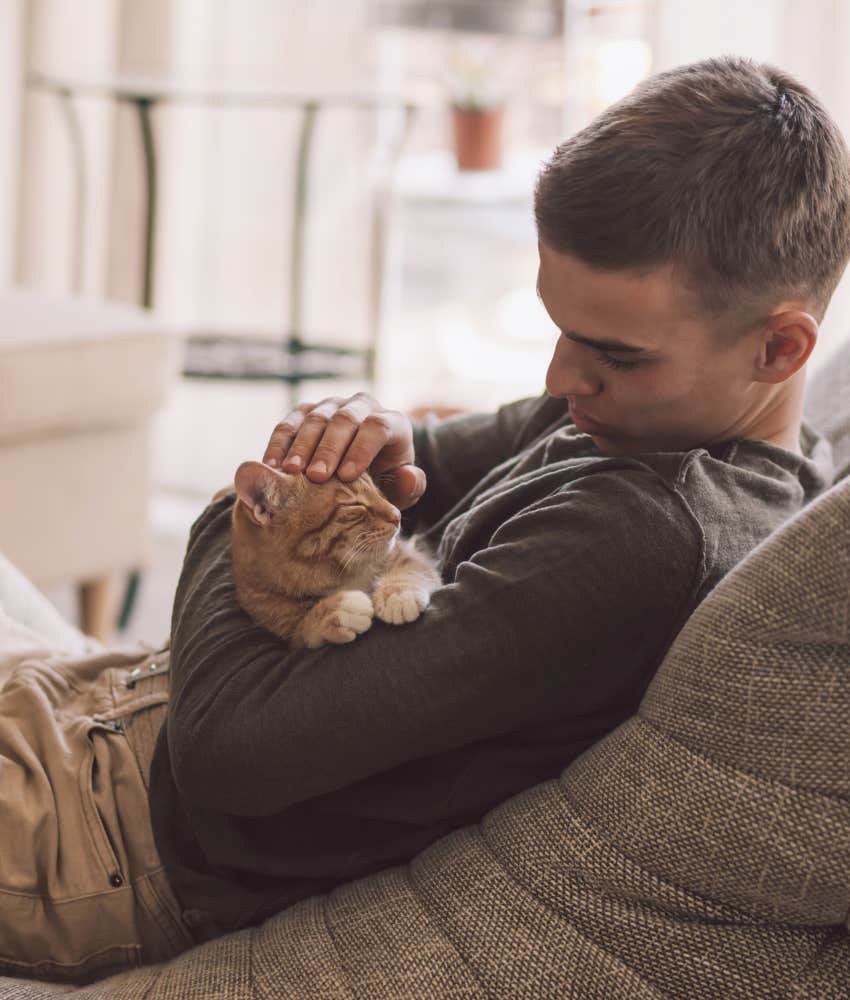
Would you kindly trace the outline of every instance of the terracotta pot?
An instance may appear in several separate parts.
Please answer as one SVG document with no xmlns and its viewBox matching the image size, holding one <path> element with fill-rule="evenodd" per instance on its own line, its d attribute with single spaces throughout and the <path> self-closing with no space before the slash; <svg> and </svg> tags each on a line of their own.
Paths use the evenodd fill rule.
<svg viewBox="0 0 850 1000">
<path fill-rule="evenodd" d="M 504 108 L 474 109 L 452 106 L 454 148 L 458 170 L 484 170 L 500 168 L 503 160 L 503 132 Z"/>
</svg>

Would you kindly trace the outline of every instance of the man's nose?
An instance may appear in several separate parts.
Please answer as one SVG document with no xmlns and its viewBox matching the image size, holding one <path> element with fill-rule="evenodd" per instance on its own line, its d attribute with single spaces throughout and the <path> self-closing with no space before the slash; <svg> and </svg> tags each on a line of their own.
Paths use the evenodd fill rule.
<svg viewBox="0 0 850 1000">
<path fill-rule="evenodd" d="M 561 337 L 556 347 L 547 372 L 546 383 L 547 392 L 551 395 L 560 398 L 571 395 L 582 396 L 589 396 L 597 394 L 601 387 L 598 373 L 593 366 L 588 350 Z"/>
</svg>

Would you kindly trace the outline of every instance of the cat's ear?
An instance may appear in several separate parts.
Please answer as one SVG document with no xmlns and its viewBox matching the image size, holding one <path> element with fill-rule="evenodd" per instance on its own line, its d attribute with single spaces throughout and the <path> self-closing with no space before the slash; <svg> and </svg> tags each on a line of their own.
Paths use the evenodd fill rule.
<svg viewBox="0 0 850 1000">
<path fill-rule="evenodd" d="M 260 526 L 267 526 L 272 519 L 272 515 L 285 507 L 290 490 L 287 489 L 288 481 L 296 477 L 277 471 L 255 461 L 249 461 L 241 464 L 236 472 L 234 482 L 238 498 L 244 505 L 253 521 Z"/>
</svg>

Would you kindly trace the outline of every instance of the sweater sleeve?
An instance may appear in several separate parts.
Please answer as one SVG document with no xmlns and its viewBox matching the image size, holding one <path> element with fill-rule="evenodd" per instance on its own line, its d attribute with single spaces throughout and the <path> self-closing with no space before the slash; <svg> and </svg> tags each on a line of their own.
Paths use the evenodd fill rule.
<svg viewBox="0 0 850 1000">
<path fill-rule="evenodd" d="M 536 435 L 566 412 L 566 403 L 544 394 L 538 397 L 529 397 L 503 406 L 491 413 L 464 414 L 441 420 L 431 419 L 414 426 L 414 447 L 416 464 L 426 472 L 427 488 L 421 500 L 404 515 L 405 531 L 423 531 L 435 523 L 492 470 L 524 447 Z"/>
<path fill-rule="evenodd" d="M 194 527 L 175 601 L 171 653 L 172 689 L 166 728 L 174 780 L 181 795 L 196 806 L 238 815 L 265 816 L 406 762 L 537 724 L 572 721 L 605 705 L 635 701 L 692 606 L 700 581 L 701 537 L 681 498 L 646 472 L 627 475 L 597 474 L 563 488 L 506 519 L 485 548 L 460 564 L 453 578 L 434 593 L 431 605 L 416 622 L 400 627 L 378 623 L 351 644 L 295 651 L 253 624 L 237 604 L 230 570 L 228 521 L 232 496 L 212 505 Z"/>
</svg>

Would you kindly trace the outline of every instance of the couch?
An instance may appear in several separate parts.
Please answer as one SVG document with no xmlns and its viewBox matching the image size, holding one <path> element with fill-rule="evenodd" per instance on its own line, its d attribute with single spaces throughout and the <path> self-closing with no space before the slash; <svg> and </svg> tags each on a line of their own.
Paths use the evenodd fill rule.
<svg viewBox="0 0 850 1000">
<path fill-rule="evenodd" d="M 206 943 L 163 965 L 139 968 L 82 988 L 0 979 L 0 997 L 30 1000 L 68 993 L 83 998 L 451 998 L 714 998 L 718 1000 L 788 997 L 834 1000 L 850 997 L 850 480 L 850 347 L 849 343 L 809 389 L 808 414 L 835 442 L 839 476 L 835 485 L 754 550 L 697 609 L 672 646 L 635 715 L 566 768 L 560 779 L 539 785 L 499 806 L 477 825 L 446 836 L 411 862 L 300 903 L 259 926 Z"/>
<path fill-rule="evenodd" d="M 114 626 L 116 595 L 111 577 L 142 567 L 147 559 L 151 466 L 150 441 L 152 421 L 178 371 L 180 344 L 157 315 L 126 304 L 89 299 L 50 296 L 32 290 L 14 289 L 0 293 L 0 505 L 0 550 L 38 586 L 72 582 L 80 590 L 83 631 L 107 641 Z"/>
</svg>

